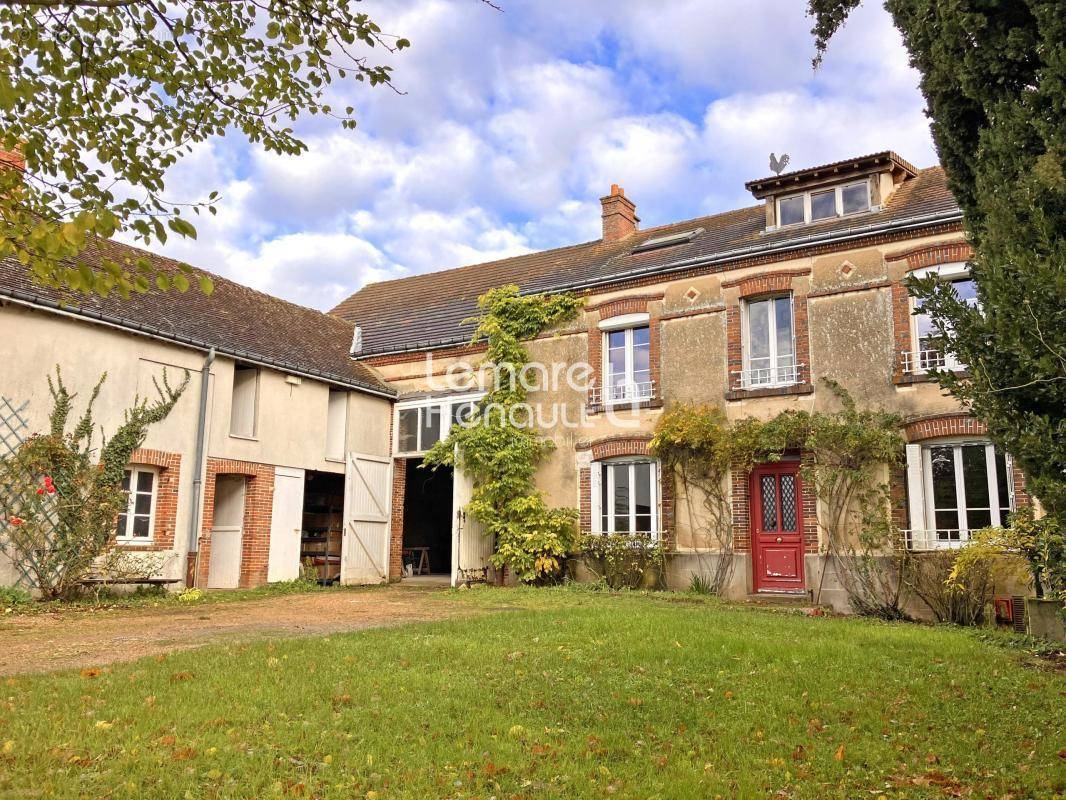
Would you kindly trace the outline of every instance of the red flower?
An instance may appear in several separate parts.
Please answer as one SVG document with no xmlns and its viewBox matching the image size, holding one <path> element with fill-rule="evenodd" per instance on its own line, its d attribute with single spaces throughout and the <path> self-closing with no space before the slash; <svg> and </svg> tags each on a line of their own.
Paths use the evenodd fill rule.
<svg viewBox="0 0 1066 800">
<path fill-rule="evenodd" d="M 15 516 L 9 518 L 10 524 L 17 526 L 23 524 L 24 520 L 22 518 Z"/>
<path fill-rule="evenodd" d="M 49 484 L 47 487 L 47 492 L 50 494 L 54 494 L 56 491 L 55 485 Z"/>
<path fill-rule="evenodd" d="M 46 486 L 49 486 L 53 484 L 53 480 L 51 476 L 44 476 L 43 481 Z"/>
<path fill-rule="evenodd" d="M 37 488 L 36 492 L 37 495 L 42 495 L 45 493 L 45 489 L 41 488 Z"/>
</svg>

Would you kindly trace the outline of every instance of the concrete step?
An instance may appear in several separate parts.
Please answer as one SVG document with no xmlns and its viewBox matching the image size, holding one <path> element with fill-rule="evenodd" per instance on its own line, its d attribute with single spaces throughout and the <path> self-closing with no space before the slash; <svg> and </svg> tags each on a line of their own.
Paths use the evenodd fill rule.
<svg viewBox="0 0 1066 800">
<path fill-rule="evenodd" d="M 762 605 L 783 606 L 799 608 L 813 607 L 813 593 L 810 589 L 802 592 L 791 593 L 763 592 L 752 593 L 747 596 L 747 603 Z"/>
</svg>

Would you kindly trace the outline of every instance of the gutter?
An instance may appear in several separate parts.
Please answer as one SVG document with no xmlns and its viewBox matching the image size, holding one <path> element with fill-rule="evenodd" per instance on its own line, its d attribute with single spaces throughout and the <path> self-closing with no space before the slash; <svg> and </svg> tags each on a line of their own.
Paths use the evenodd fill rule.
<svg viewBox="0 0 1066 800">
<path fill-rule="evenodd" d="M 889 231 L 904 231 L 964 219 L 960 209 L 850 228 L 843 231 L 809 235 L 775 244 L 758 244 L 726 251 L 709 256 L 699 256 L 659 265 L 635 269 L 602 277 L 555 284 L 545 289 L 529 288 L 520 290 L 519 295 L 549 294 L 600 287 L 647 275 L 666 275 L 693 267 L 720 265 L 755 254 L 784 253 L 815 244 L 830 244 L 850 241 Z M 453 338 L 417 343 L 398 348 L 375 350 L 365 350 L 358 355 L 360 359 L 421 351 L 469 343 L 468 337 Z"/>
<path fill-rule="evenodd" d="M 201 375 L 199 405 L 194 462 L 193 494 L 189 525 L 189 537 L 187 553 L 195 553 L 191 580 L 187 574 L 186 587 L 196 587 L 200 569 L 200 551 L 198 545 L 199 533 L 202 522 L 200 512 L 206 457 L 205 441 L 206 437 L 207 411 L 211 368 L 216 356 L 216 350 L 212 347 L 204 359 Z"/>
<path fill-rule="evenodd" d="M 208 353 L 212 351 L 258 366 L 270 368 L 307 378 L 346 387 L 391 400 L 397 396 L 397 392 L 321 370 L 295 366 L 273 359 L 234 348 L 220 347 L 202 340 L 165 330 L 154 326 L 136 322 L 84 308 L 73 310 L 56 301 L 38 294 L 0 286 L 0 295 L 20 305 L 47 310 L 65 316 L 147 336 L 159 340 L 185 346 Z"/>
</svg>

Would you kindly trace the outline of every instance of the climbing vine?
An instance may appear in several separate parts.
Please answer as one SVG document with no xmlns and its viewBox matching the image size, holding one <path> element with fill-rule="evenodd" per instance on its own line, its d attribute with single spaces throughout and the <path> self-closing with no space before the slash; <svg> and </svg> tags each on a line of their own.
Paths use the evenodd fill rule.
<svg viewBox="0 0 1066 800">
<path fill-rule="evenodd" d="M 521 295 L 517 286 L 510 285 L 490 290 L 478 299 L 480 314 L 471 342 L 487 342 L 486 359 L 491 386 L 474 416 L 466 423 L 452 426 L 449 436 L 435 445 L 424 457 L 424 467 L 447 465 L 461 469 L 472 479 L 473 489 L 466 511 L 485 526 L 485 533 L 494 539 L 493 565 L 508 568 L 525 583 L 558 575 L 563 557 L 572 550 L 577 536 L 577 510 L 570 508 L 550 508 L 533 480 L 538 465 L 553 448 L 552 442 L 538 435 L 533 426 L 534 415 L 526 402 L 527 390 L 519 376 L 530 359 L 523 343 L 576 314 L 584 300 L 569 294 L 545 295 Z"/>
<path fill-rule="evenodd" d="M 92 444 L 94 430 L 93 409 L 107 374 L 94 385 L 85 408 L 71 431 L 67 430 L 76 395 L 67 389 L 57 366 L 55 380 L 47 380 L 53 401 L 48 432 L 30 437 L 13 455 L 0 461 L 0 551 L 9 557 L 23 578 L 48 599 L 71 596 L 90 573 L 127 570 L 124 555 L 113 547 L 116 519 L 127 503 L 127 493 L 121 484 L 132 452 L 142 445 L 150 426 L 166 418 L 188 385 L 188 371 L 180 385 L 172 388 L 165 373 L 155 387 L 158 395 L 154 402 L 138 397 L 126 411 L 122 425 L 100 447 L 98 459 Z"/>
<path fill-rule="evenodd" d="M 731 469 L 747 474 L 756 464 L 778 461 L 790 450 L 805 453 L 800 476 L 812 487 L 821 507 L 819 518 L 826 560 L 833 559 L 838 577 L 854 609 L 861 613 L 893 618 L 901 616 L 904 556 L 892 525 L 889 487 L 882 470 L 900 465 L 904 449 L 900 416 L 883 411 L 858 409 L 851 395 L 835 381 L 823 379 L 841 406 L 836 411 L 786 411 L 767 421 L 747 418 L 730 423 L 720 409 L 703 405 L 672 406 L 660 419 L 650 449 L 670 471 L 690 504 L 693 486 L 703 498 L 704 512 L 694 524 L 693 535 L 710 534 L 710 542 L 726 554 L 733 548 L 727 477 Z M 720 592 L 729 576 L 729 568 L 721 565 L 733 559 L 718 558 L 710 581 L 713 589 Z"/>
</svg>

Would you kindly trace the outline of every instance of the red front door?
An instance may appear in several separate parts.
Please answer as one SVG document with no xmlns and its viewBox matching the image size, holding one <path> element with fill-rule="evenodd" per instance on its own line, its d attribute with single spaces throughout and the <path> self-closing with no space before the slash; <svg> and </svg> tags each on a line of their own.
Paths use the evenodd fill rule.
<svg viewBox="0 0 1066 800">
<path fill-rule="evenodd" d="M 756 591 L 804 591 L 805 587 L 803 566 L 804 556 L 801 482 L 798 462 L 779 462 L 756 467 L 752 474 L 751 508 L 752 542 L 754 570 L 754 587 Z"/>
</svg>

